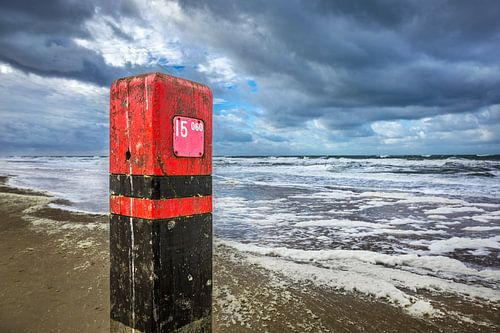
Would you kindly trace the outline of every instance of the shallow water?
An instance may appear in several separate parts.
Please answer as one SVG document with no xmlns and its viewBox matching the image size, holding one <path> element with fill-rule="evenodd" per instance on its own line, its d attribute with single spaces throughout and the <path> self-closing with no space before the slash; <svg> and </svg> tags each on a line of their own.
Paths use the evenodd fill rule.
<svg viewBox="0 0 500 333">
<path fill-rule="evenodd" d="M 308 250 L 331 249 L 353 249 L 372 250 L 383 253 L 445 254 L 479 266 L 500 267 L 498 245 L 500 230 L 500 156 L 438 157 L 409 156 L 394 158 L 366 157 L 256 157 L 252 158 L 218 157 L 214 158 L 214 232 L 223 239 L 266 246 L 279 246 Z M 56 197 L 71 201 L 72 205 L 63 208 L 95 213 L 108 213 L 108 162 L 106 157 L 12 157 L 0 159 L 0 173 L 13 176 L 9 181 L 11 185 L 51 192 Z"/>
<path fill-rule="evenodd" d="M 265 246 L 283 246 L 295 249 L 312 250 L 337 249 L 355 249 L 368 250 L 389 254 L 445 254 L 477 266 L 490 267 L 499 267 L 498 247 L 500 224 L 500 160 L 492 158 L 491 160 L 450 157 L 437 159 L 427 158 L 321 158 L 272 157 L 268 158 L 216 158 L 215 189 L 216 233 L 223 238 Z"/>
<path fill-rule="evenodd" d="M 389 293 L 391 288 L 438 290 L 499 301 L 500 261 L 500 156 L 410 156 L 389 158 L 371 157 L 255 157 L 250 158 L 214 157 L 214 232 L 218 239 L 239 250 L 266 257 L 261 264 L 290 269 L 291 262 L 304 264 L 293 269 L 312 267 L 326 269 L 331 279 L 335 273 L 337 286 L 347 289 L 365 286 L 369 295 L 373 281 L 387 283 L 373 288 L 387 288 L 387 297 L 402 304 L 412 297 Z M 0 174 L 15 176 L 9 179 L 10 185 L 47 191 L 60 198 L 70 200 L 73 204 L 62 208 L 103 213 L 108 211 L 108 182 L 107 157 L 13 157 L 0 159 Z M 287 261 L 274 266 L 269 263 L 269 257 Z M 355 273 L 344 281 L 338 271 Z M 346 282 L 360 278 L 355 287 Z M 387 273 L 398 278 L 386 278 Z M 301 275 L 294 271 L 289 274 Z"/>
</svg>

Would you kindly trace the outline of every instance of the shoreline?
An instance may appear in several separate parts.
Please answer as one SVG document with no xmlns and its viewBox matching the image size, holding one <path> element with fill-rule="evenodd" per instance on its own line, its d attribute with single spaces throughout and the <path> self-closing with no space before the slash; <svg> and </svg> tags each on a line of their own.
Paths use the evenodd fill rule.
<svg viewBox="0 0 500 333">
<path fill-rule="evenodd" d="M 56 199 L 44 193 L 14 188 L 5 185 L 6 177 L 0 177 L 0 184 L 0 289 L 0 332 L 106 332 L 109 328 L 109 293 L 107 280 L 109 280 L 107 230 L 95 227 L 107 220 L 106 216 L 92 216 L 50 208 L 48 204 Z"/>
<path fill-rule="evenodd" d="M 315 281 L 298 279 L 289 272 L 283 273 L 278 270 L 265 269 L 261 264 L 262 257 L 236 251 L 231 247 L 216 241 L 214 249 L 215 256 L 214 260 L 215 272 L 214 285 L 218 293 L 213 296 L 216 300 L 214 309 L 219 312 L 215 317 L 223 323 L 227 322 L 238 323 L 242 327 L 251 322 L 251 327 L 247 330 L 235 330 L 229 325 L 227 332 L 264 332 L 269 327 L 269 332 L 452 332 L 497 332 L 500 325 L 498 315 L 498 305 L 491 304 L 486 310 L 484 303 L 472 304 L 462 298 L 451 295 L 434 295 L 430 292 L 406 290 L 409 294 L 424 296 L 434 306 L 440 305 L 439 309 L 446 309 L 446 313 L 435 316 L 422 315 L 418 316 L 411 315 L 400 306 L 361 293 L 336 289 L 320 284 Z M 265 322 L 256 322 L 256 315 Z M 276 257 L 266 257 L 266 260 L 276 260 Z M 297 262 L 291 265 L 302 265 Z M 472 316 L 476 321 L 470 320 Z M 258 311 L 264 309 L 263 313 Z"/>
<path fill-rule="evenodd" d="M 0 332 L 38 332 L 42 331 L 61 332 L 109 332 L 109 265 L 107 216 L 86 214 L 49 207 L 56 199 L 44 193 L 13 188 L 4 184 L 7 177 L 0 177 L 0 274 Z M 453 311 L 460 310 L 466 313 L 476 313 L 489 326 L 448 318 L 415 317 L 388 303 L 356 293 L 337 290 L 305 282 L 299 284 L 291 278 L 277 272 L 265 269 L 249 260 L 249 256 L 216 240 L 214 244 L 214 303 L 213 308 L 214 332 L 358 332 L 362 331 L 407 332 L 495 332 L 500 326 L 500 319 L 495 317 L 495 307 L 484 310 L 451 298 L 434 297 L 434 301 L 445 302 Z"/>
</svg>

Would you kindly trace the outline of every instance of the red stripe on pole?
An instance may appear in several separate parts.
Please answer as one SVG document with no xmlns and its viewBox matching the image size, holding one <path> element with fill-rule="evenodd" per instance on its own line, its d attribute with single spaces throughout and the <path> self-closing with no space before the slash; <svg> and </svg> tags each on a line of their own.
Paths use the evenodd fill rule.
<svg viewBox="0 0 500 333">
<path fill-rule="evenodd" d="M 127 216 L 148 219 L 162 219 L 183 216 L 208 213 L 212 212 L 212 196 L 198 197 L 192 197 L 172 199 L 156 200 L 111 195 L 110 198 L 110 209 L 112 213 Z"/>
</svg>

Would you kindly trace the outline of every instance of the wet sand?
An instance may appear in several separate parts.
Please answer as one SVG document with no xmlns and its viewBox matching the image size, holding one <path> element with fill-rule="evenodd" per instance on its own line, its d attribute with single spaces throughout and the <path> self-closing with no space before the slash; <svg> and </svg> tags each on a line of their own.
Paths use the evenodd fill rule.
<svg viewBox="0 0 500 333">
<path fill-rule="evenodd" d="M 482 304 L 469 304 L 461 299 L 446 298 L 427 295 L 433 304 L 440 304 L 452 311 L 457 311 L 481 321 L 483 325 L 461 321 L 452 316 L 440 318 L 413 317 L 401 309 L 371 298 L 353 293 L 342 292 L 337 290 L 316 287 L 311 284 L 298 285 L 286 276 L 276 275 L 257 266 L 248 264 L 245 256 L 230 248 L 216 242 L 215 247 L 215 281 L 214 307 L 217 331 L 224 332 L 433 332 L 497 332 L 500 325 L 498 307 L 485 308 Z"/>
<path fill-rule="evenodd" d="M 4 185 L 5 178 L 0 179 L 0 332 L 109 332 L 109 265 L 107 216 L 80 214 L 51 208 L 46 205 L 55 199 L 43 194 L 10 188 Z M 450 309 L 473 315 L 482 321 L 484 325 L 458 321 L 452 318 L 419 318 L 410 316 L 398 308 L 377 300 L 355 294 L 315 287 L 310 284 L 298 285 L 285 277 L 270 272 L 249 263 L 244 255 L 215 241 L 214 249 L 214 332 L 494 332 L 500 330 L 500 318 L 497 307 L 485 308 L 450 298 L 446 299 L 434 297 L 435 302 L 445 303 Z"/>
<path fill-rule="evenodd" d="M 108 330 L 109 295 L 108 284 L 108 235 L 106 229 L 96 227 L 96 223 L 106 223 L 107 217 L 77 214 L 50 208 L 46 206 L 52 199 L 39 193 L 11 189 L 5 186 L 0 186 L 0 332 L 104 332 Z"/>
</svg>

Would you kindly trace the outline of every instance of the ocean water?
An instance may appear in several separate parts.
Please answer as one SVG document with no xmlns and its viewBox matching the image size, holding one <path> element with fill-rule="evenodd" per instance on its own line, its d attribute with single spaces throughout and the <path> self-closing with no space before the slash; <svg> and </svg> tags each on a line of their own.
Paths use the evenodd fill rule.
<svg viewBox="0 0 500 333">
<path fill-rule="evenodd" d="M 9 175 L 8 185 L 16 187 L 36 190 L 49 193 L 57 198 L 69 201 L 68 205 L 53 205 L 60 208 L 85 212 L 107 214 L 108 210 L 109 185 L 108 162 L 107 157 L 10 157 L 8 158 L 0 158 L 0 175 Z"/>
<path fill-rule="evenodd" d="M 307 250 L 341 249 L 374 251 L 387 254 L 444 254 L 481 267 L 500 267 L 498 244 L 500 232 L 500 158 L 483 159 L 467 158 L 326 158 L 269 157 L 265 158 L 216 158 L 215 186 L 216 232 L 221 238 L 259 245 Z M 487 244 L 495 245 L 488 249 Z"/>
<path fill-rule="evenodd" d="M 355 290 L 371 296 L 383 298 L 415 314 L 439 315 L 443 313 L 436 304 L 415 294 L 419 290 L 435 293 L 456 295 L 486 302 L 500 302 L 500 156 L 490 156 L 308 157 L 214 157 L 214 233 L 221 243 L 248 254 L 250 261 L 283 275 L 344 290 Z M 58 205 L 63 208 L 95 213 L 107 213 L 108 191 L 107 157 L 11 157 L 0 159 L 0 175 L 10 175 L 9 185 L 46 191 L 57 197 L 71 201 L 71 205 Z"/>
</svg>

